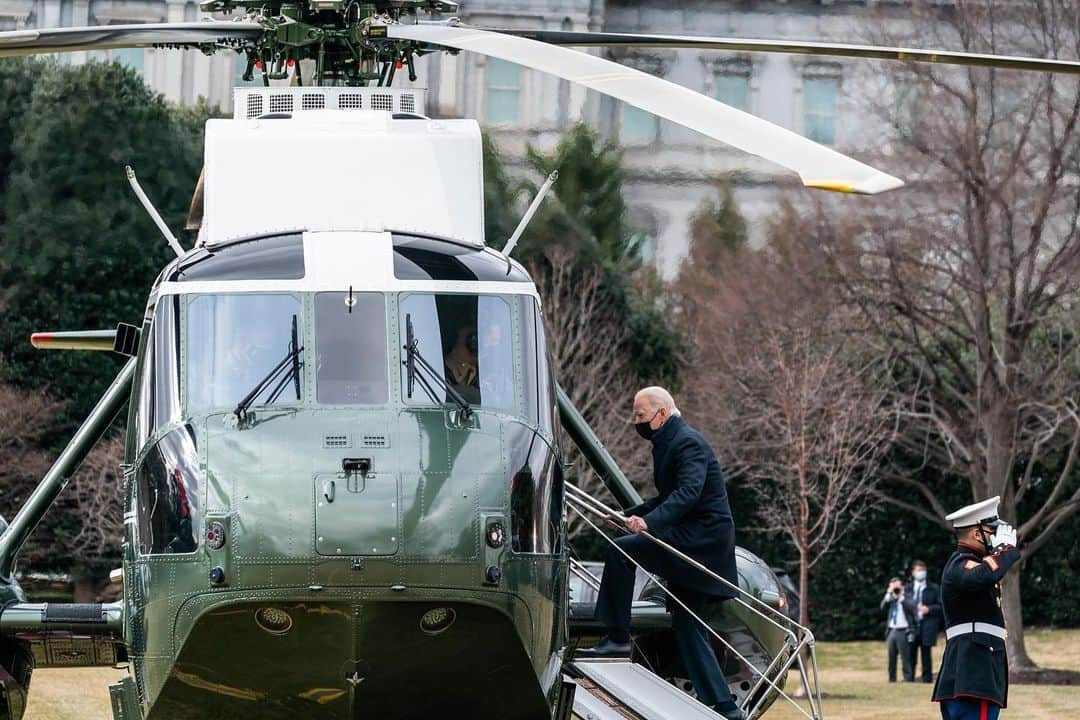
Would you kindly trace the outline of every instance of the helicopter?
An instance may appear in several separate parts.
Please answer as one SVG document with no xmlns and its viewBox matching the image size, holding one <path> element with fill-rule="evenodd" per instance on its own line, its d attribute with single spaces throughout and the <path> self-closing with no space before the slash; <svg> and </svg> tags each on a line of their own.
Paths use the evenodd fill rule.
<svg viewBox="0 0 1080 720">
<path fill-rule="evenodd" d="M 1078 73 L 1080 64 L 1071 61 L 820 43 L 467 27 L 451 17 L 457 4 L 440 0 L 261 2 L 205 1 L 201 10 L 234 20 L 0 32 L 0 56 L 126 47 L 154 47 L 244 54 L 247 78 L 262 77 L 264 87 L 237 89 L 234 118 L 207 121 L 204 173 L 192 204 L 193 248 L 180 245 L 129 172 L 129 181 L 177 255 L 152 282 L 142 322 L 103 329 L 37 333 L 30 341 L 42 349 L 116 352 L 128 360 L 0 538 L 0 720 L 21 719 L 34 667 L 127 664 L 131 672 L 109 689 L 115 720 L 209 719 L 240 712 L 258 718 L 450 717 L 567 720 L 585 692 L 575 669 L 574 647 L 597 630 L 569 593 L 596 578 L 570 554 L 566 523 L 570 512 L 617 518 L 617 511 L 585 496 L 564 478 L 564 431 L 624 509 L 641 498 L 559 386 L 548 357 L 540 294 L 512 251 L 553 176 L 500 252 L 484 238 L 481 138 L 475 120 L 425 118 L 423 91 L 392 86 L 399 71 L 415 78 L 416 60 L 435 52 L 476 52 L 550 73 L 626 102 L 788 168 L 809 188 L 872 195 L 902 186 L 902 180 L 686 88 L 571 48 L 641 46 L 798 53 Z M 13 575 L 17 552 L 95 442 L 126 406 L 122 602 L 99 604 L 32 603 Z M 776 576 L 752 552 L 738 550 L 740 589 L 749 599 L 711 619 L 734 693 L 755 718 L 783 695 L 784 675 L 813 639 L 785 618 Z M 648 582 L 635 605 L 635 640 L 665 678 L 680 678 L 665 621 L 662 584 Z M 297 177 L 287 202 L 266 203 L 259 177 Z"/>
</svg>

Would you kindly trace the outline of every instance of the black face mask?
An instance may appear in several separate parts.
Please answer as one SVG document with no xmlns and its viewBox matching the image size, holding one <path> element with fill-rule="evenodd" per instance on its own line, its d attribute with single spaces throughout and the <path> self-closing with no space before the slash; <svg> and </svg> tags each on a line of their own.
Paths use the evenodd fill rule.
<svg viewBox="0 0 1080 720">
<path fill-rule="evenodd" d="M 984 527 L 980 525 L 977 532 L 977 536 L 984 547 L 987 553 L 993 552 L 994 547 L 992 541 L 993 533 L 987 531 Z"/>
<path fill-rule="evenodd" d="M 650 441 L 656 432 L 651 426 L 651 422 L 656 418 L 659 413 L 660 409 L 657 409 L 653 416 L 647 421 L 636 423 L 634 425 L 636 432 L 643 438 Z"/>
</svg>

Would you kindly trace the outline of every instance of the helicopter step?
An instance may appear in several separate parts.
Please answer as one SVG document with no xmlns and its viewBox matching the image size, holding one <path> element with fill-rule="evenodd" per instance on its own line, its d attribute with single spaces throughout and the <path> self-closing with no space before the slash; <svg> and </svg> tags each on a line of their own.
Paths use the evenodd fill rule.
<svg viewBox="0 0 1080 720">
<path fill-rule="evenodd" d="M 574 661 L 567 666 L 579 689 L 574 696 L 573 714 L 582 720 L 668 720 L 672 718 L 683 720 L 716 720 L 722 717 L 706 706 L 641 665 L 627 660 L 590 659 Z"/>
<path fill-rule="evenodd" d="M 65 667 L 110 666 L 122 659 L 122 604 L 14 603 L 0 610 L 0 634 L 12 636 L 23 642 L 27 651 L 32 655 L 35 667 Z"/>
</svg>

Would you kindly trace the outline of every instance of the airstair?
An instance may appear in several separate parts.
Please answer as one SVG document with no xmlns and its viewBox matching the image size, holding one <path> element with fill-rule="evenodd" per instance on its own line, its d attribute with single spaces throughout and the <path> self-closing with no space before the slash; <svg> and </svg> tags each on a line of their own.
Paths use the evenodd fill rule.
<svg viewBox="0 0 1080 720">
<path fill-rule="evenodd" d="M 567 507 L 609 544 L 620 552 L 651 579 L 674 602 L 679 604 L 725 648 L 727 653 L 736 658 L 749 669 L 753 682 L 749 691 L 735 697 L 749 720 L 759 719 L 774 699 L 783 698 L 808 720 L 823 720 L 813 636 L 809 629 L 791 620 L 787 615 L 714 573 L 690 557 L 646 531 L 640 534 L 694 567 L 735 590 L 738 596 L 727 602 L 736 603 L 760 621 L 772 626 L 786 636 L 783 647 L 763 668 L 747 658 L 746 648 L 724 637 L 668 590 L 660 581 L 624 552 L 594 521 L 613 523 L 624 532 L 626 517 L 571 483 L 565 483 Z M 723 720 L 721 716 L 643 665 L 625 659 L 617 660 L 588 658 L 573 660 L 566 665 L 567 679 L 576 684 L 573 707 L 574 716 L 582 720 Z M 795 669 L 804 691 L 801 702 L 783 690 L 785 677 Z M 596 589 L 600 581 L 577 561 L 571 563 L 571 571 Z"/>
<path fill-rule="evenodd" d="M 722 718 L 700 702 L 639 664 L 626 660 L 591 659 L 574 661 L 570 666 L 574 681 L 578 686 L 574 696 L 574 714 L 581 720 L 637 720 L 717 720 Z"/>
</svg>

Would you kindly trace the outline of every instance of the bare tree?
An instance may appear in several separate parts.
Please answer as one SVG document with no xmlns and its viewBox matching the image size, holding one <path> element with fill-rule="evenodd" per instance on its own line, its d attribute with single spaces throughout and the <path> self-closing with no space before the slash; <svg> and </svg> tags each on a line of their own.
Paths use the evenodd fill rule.
<svg viewBox="0 0 1080 720">
<path fill-rule="evenodd" d="M 123 540 L 123 473 L 121 469 L 124 451 L 123 438 L 118 434 L 100 440 L 74 475 L 65 491 L 66 501 L 75 507 L 82 521 L 65 541 L 68 551 L 87 562 L 97 564 L 114 561 L 119 555 L 120 546 Z"/>
<path fill-rule="evenodd" d="M 51 463 L 49 456 L 39 445 L 43 437 L 60 428 L 57 419 L 64 404 L 50 398 L 43 392 L 30 392 L 5 384 L 0 384 L 0 513 L 9 520 L 14 515 L 42 475 L 46 472 Z"/>
<path fill-rule="evenodd" d="M 679 281 L 688 296 L 696 351 L 693 402 L 709 409 L 707 430 L 722 450 L 726 469 L 756 496 L 760 526 L 753 529 L 787 541 L 799 557 L 800 619 L 808 624 L 809 572 L 876 501 L 877 471 L 896 431 L 895 413 L 888 407 L 886 389 L 870 390 L 869 377 L 882 374 L 881 363 L 870 354 L 856 352 L 843 340 L 848 318 L 835 306 L 810 255 L 791 239 L 793 226 L 780 221 L 773 229 L 768 246 L 758 251 L 734 249 L 721 262 L 722 271 L 686 266 Z"/>
<path fill-rule="evenodd" d="M 867 392 L 857 370 L 850 368 L 838 342 L 819 340 L 818 328 L 804 327 L 788 329 L 776 326 L 763 329 L 755 346 L 746 350 L 732 368 L 735 377 L 725 399 L 740 411 L 731 424 L 735 470 L 740 471 L 759 501 L 760 530 L 785 538 L 797 552 L 799 561 L 800 622 L 808 625 L 809 573 L 860 516 L 874 505 L 879 463 L 891 444 L 896 425 L 883 392 Z"/>
<path fill-rule="evenodd" d="M 974 499 L 1000 494 L 1002 517 L 1018 526 L 1025 558 L 1037 552 L 1080 507 L 1076 462 L 1080 446 L 1080 366 L 1077 359 L 1077 305 L 1080 289 L 1080 134 L 1080 88 L 1074 77 L 924 66 L 893 70 L 891 86 L 902 89 L 891 165 L 906 167 L 912 186 L 883 200 L 854 206 L 824 205 L 802 219 L 808 245 L 824 248 L 845 299 L 862 312 L 867 338 L 880 352 L 898 358 L 897 397 L 905 406 L 905 445 L 929 467 L 967 481 Z M 978 52 L 1076 58 L 1080 37 L 1080 9 L 1065 0 L 1039 0 L 1025 3 L 984 2 L 915 8 L 913 43 Z M 935 487 L 907 468 L 895 473 L 887 494 L 891 502 L 944 526 L 945 508 Z M 1010 661 L 1014 669 L 1032 665 L 1024 646 L 1018 566 L 1002 582 Z"/>
<path fill-rule="evenodd" d="M 99 442 L 84 461 L 65 490 L 30 537 L 19 555 L 21 565 L 32 568 L 63 568 L 73 573 L 77 601 L 91 601 L 107 566 L 119 562 L 123 531 L 123 503 L 121 463 L 123 459 L 123 442 L 118 434 Z M 65 406 L 40 391 L 24 391 L 9 385 L 0 385 L 0 511 L 8 518 L 15 514 L 51 465 L 54 453 L 42 448 L 49 435 L 61 429 L 56 419 Z"/>
<path fill-rule="evenodd" d="M 626 349 L 629 333 L 604 290 L 601 277 L 597 273 L 583 271 L 572 252 L 563 248 L 554 248 L 548 252 L 548 263 L 531 269 L 543 299 L 544 323 L 556 378 L 580 412 L 585 416 L 594 431 L 630 477 L 643 478 L 650 459 L 647 446 L 633 433 L 630 424 L 631 406 L 636 380 L 627 368 Z M 589 470 L 582 456 L 570 442 L 564 442 L 572 468 L 568 473 L 570 479 L 591 494 L 603 494 L 603 488 L 597 476 Z M 583 524 L 575 518 L 571 522 L 571 535 L 579 532 Z"/>
</svg>

